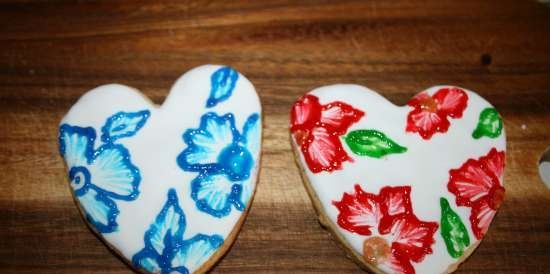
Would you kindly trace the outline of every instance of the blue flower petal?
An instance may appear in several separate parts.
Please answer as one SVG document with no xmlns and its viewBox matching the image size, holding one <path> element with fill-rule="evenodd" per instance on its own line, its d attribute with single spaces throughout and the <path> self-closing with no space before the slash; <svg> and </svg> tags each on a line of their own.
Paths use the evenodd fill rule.
<svg viewBox="0 0 550 274">
<path fill-rule="evenodd" d="M 95 155 L 92 163 L 89 167 L 90 172 L 92 175 L 92 183 L 103 190 L 104 190 L 106 194 L 115 198 L 125 200 L 132 200 L 136 198 L 138 194 L 138 188 L 141 178 L 139 171 L 131 162 L 128 150 L 121 145 L 115 144 L 108 144 L 99 148 Z"/>
<path fill-rule="evenodd" d="M 157 262 L 160 256 L 152 256 L 143 250 L 142 251 L 134 256 L 132 260 L 132 264 L 137 268 L 140 269 L 144 269 L 148 271 L 150 273 L 157 273 L 161 272 L 161 268 Z"/>
<path fill-rule="evenodd" d="M 250 115 L 244 125 L 243 130 L 243 134 L 244 142 L 247 148 L 253 157 L 255 161 L 259 158 L 259 156 L 261 137 L 260 117 L 258 113 L 253 113 L 255 114 Z"/>
<path fill-rule="evenodd" d="M 224 174 L 213 175 L 201 174 L 191 182 L 192 191 L 191 195 L 197 205 L 198 209 L 211 215 L 220 218 L 229 214 L 231 210 L 231 205 L 233 201 L 233 197 L 237 194 L 238 190 L 233 187 L 234 183 L 229 180 Z"/>
<path fill-rule="evenodd" d="M 81 196 L 76 196 L 85 213 L 88 220 L 99 232 L 103 233 L 107 233 L 115 231 L 117 225 L 115 220 L 117 215 L 120 213 L 115 203 L 100 192 L 93 188 L 90 188 L 86 193 Z"/>
<path fill-rule="evenodd" d="M 168 234 L 170 239 L 181 239 L 186 226 L 185 217 L 183 212 L 178 203 L 178 199 L 175 190 L 171 189 L 168 194 L 168 199 L 162 210 L 157 216 L 155 221 L 146 233 L 145 241 L 151 244 L 152 247 L 156 250 L 158 254 L 162 254 L 165 244 L 164 242 Z"/>
<path fill-rule="evenodd" d="M 102 134 L 101 138 L 103 142 L 107 143 L 111 143 L 120 138 L 132 136 L 145 124 L 150 115 L 150 110 L 143 110 L 136 112 L 119 112 L 108 118 L 105 125 L 102 128 Z"/>
<path fill-rule="evenodd" d="M 249 178 L 249 179 L 239 182 L 239 184 L 241 187 L 241 191 L 239 196 L 238 197 L 236 205 L 235 203 L 236 208 L 242 211 L 245 209 L 249 202 L 251 197 L 254 192 L 254 186 L 256 182 L 252 180 L 256 179 L 254 178 Z"/>
<path fill-rule="evenodd" d="M 166 268 L 162 270 L 161 274 L 187 274 L 190 272 L 184 267 L 178 267 L 176 268 Z"/>
<path fill-rule="evenodd" d="M 239 73 L 230 67 L 222 67 L 213 73 L 211 77 L 211 87 L 210 96 L 207 101 L 206 107 L 208 108 L 213 107 L 219 103 L 224 101 L 228 99 L 231 95 L 236 85 L 238 79 Z"/>
<path fill-rule="evenodd" d="M 60 128 L 59 133 L 59 147 L 60 153 L 64 158 L 69 168 L 76 166 L 82 166 L 86 165 L 92 156 L 95 138 L 96 137 L 94 129 L 90 127 L 82 128 L 84 127 L 71 126 L 67 124 L 63 124 Z"/>
<path fill-rule="evenodd" d="M 214 113 L 208 113 L 202 116 L 199 129 L 192 129 L 185 132 L 183 137 L 185 142 L 188 146 L 178 157 L 178 163 L 181 168 L 187 171 L 198 171 L 210 168 L 216 168 L 217 159 L 222 150 L 229 145 L 233 143 L 235 137 L 238 133 L 234 124 L 234 118 L 232 114 L 227 114 L 223 116 L 218 116 Z"/>
<path fill-rule="evenodd" d="M 192 273 L 200 268 L 218 249 L 223 243 L 223 239 L 220 235 L 207 236 L 202 234 L 198 234 L 190 239 L 185 241 L 172 259 L 171 263 L 173 267 L 177 267 L 184 266 L 188 271 Z"/>
</svg>

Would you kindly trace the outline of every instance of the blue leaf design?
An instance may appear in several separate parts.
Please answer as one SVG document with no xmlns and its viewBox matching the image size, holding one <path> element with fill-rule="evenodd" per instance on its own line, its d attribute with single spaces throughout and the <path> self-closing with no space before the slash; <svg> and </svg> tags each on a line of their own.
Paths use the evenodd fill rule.
<svg viewBox="0 0 550 274">
<path fill-rule="evenodd" d="M 261 132 L 260 121 L 260 117 L 258 113 L 254 113 L 249 116 L 243 128 L 243 141 L 250 152 L 253 156 L 255 161 L 259 155 L 260 146 Z"/>
<path fill-rule="evenodd" d="M 167 201 L 157 216 L 154 222 L 146 232 L 144 237 L 145 247 L 133 256 L 131 263 L 139 269 L 144 269 L 153 273 L 178 273 L 185 274 L 196 271 L 223 243 L 223 238 L 218 235 L 209 236 L 201 234 L 195 235 L 192 239 L 184 240 L 183 237 L 186 225 L 184 212 L 179 205 L 178 199 L 175 189 L 170 189 L 168 193 L 168 197 Z"/>
<path fill-rule="evenodd" d="M 121 138 L 132 136 L 145 124 L 150 115 L 150 110 L 143 110 L 136 112 L 119 112 L 112 116 L 107 119 L 106 124 L 102 128 L 102 133 L 101 140 L 106 143 L 112 143 Z"/>
<path fill-rule="evenodd" d="M 230 67 L 226 66 L 219 69 L 212 74 L 211 79 L 211 87 L 210 96 L 207 101 L 206 106 L 208 108 L 214 107 L 215 105 L 228 99 L 231 95 L 236 85 L 239 76 L 238 72 Z"/>
<path fill-rule="evenodd" d="M 165 240 L 168 236 L 172 239 L 182 239 L 186 224 L 184 214 L 178 203 L 178 199 L 174 189 L 170 189 L 168 195 L 168 200 L 152 225 L 146 234 L 146 243 L 148 239 L 152 247 L 161 255 L 165 246 Z"/>
</svg>

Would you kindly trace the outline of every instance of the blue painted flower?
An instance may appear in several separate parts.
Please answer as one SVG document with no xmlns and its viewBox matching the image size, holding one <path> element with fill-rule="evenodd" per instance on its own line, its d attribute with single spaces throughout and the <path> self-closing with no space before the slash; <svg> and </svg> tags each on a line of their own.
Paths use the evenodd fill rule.
<svg viewBox="0 0 550 274">
<path fill-rule="evenodd" d="M 184 240 L 183 237 L 186 227 L 185 215 L 179 204 L 175 189 L 170 189 L 168 193 L 167 201 L 154 221 L 146 232 L 144 237 L 145 247 L 133 256 L 132 263 L 136 268 L 146 270 L 151 273 L 157 273 L 166 274 L 179 273 L 181 274 L 192 273 L 201 267 L 217 250 L 223 243 L 223 238 L 218 235 L 209 236 L 202 234 L 198 234 L 189 239 Z"/>
<path fill-rule="evenodd" d="M 259 115 L 255 113 L 249 116 L 243 127 L 242 134 L 236 129 L 233 114 L 219 116 L 214 113 L 208 113 L 202 116 L 199 128 L 187 130 L 183 136 L 184 141 L 188 146 L 178 157 L 178 164 L 183 170 L 198 172 L 198 176 L 191 182 L 191 194 L 199 210 L 219 218 L 228 215 L 231 211 L 232 204 L 237 210 L 244 211 L 254 189 L 254 182 L 252 182 L 251 173 L 259 157 L 260 133 L 260 126 Z"/>
<path fill-rule="evenodd" d="M 211 79 L 211 86 L 210 95 L 207 101 L 206 107 L 208 108 L 213 107 L 219 103 L 224 101 L 228 99 L 232 94 L 232 93 L 235 88 L 238 79 L 239 73 L 230 67 L 226 66 L 218 69 L 212 74 Z"/>
<path fill-rule="evenodd" d="M 149 110 L 132 113 L 119 112 L 108 119 L 102 130 L 103 134 L 101 138 L 105 142 L 95 149 L 96 131 L 91 127 L 82 127 L 65 124 L 61 125 L 59 135 L 60 154 L 64 157 L 69 171 L 69 180 L 75 196 L 89 221 L 100 233 L 107 233 L 116 231 L 117 227 L 116 217 L 120 214 L 114 199 L 130 201 L 136 199 L 139 193 L 138 188 L 141 178 L 138 168 L 131 162 L 128 150 L 120 144 L 114 144 L 117 139 L 134 135 L 143 125 L 149 116 Z"/>
</svg>

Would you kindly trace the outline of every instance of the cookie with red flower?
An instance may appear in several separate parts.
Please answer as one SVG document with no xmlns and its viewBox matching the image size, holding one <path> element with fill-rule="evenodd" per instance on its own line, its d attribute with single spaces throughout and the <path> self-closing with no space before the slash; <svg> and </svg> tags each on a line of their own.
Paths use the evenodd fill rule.
<svg viewBox="0 0 550 274">
<path fill-rule="evenodd" d="M 318 97 L 308 94 L 298 100 L 294 105 L 291 112 L 291 125 L 290 130 L 296 142 L 300 147 L 301 151 L 310 170 L 314 173 L 318 173 L 322 171 L 330 171 L 341 169 L 343 161 L 351 161 L 351 159 L 343 148 L 340 138 L 341 135 L 345 134 L 350 126 L 360 120 L 366 114 L 362 111 L 354 108 L 348 104 L 339 101 L 335 101 L 321 106 Z"/>
<path fill-rule="evenodd" d="M 467 106 L 468 96 L 464 90 L 454 87 L 445 87 L 440 89 L 431 96 L 426 92 L 422 92 L 411 99 L 407 104 L 413 108 L 409 113 L 407 117 L 407 122 L 406 131 L 419 134 L 423 139 L 428 140 L 437 132 L 446 133 L 450 125 L 448 117 L 455 119 L 461 118 L 463 113 Z"/>
<path fill-rule="evenodd" d="M 432 253 L 432 246 L 435 242 L 434 234 L 438 228 L 438 223 L 419 220 L 413 212 L 410 196 L 411 186 L 383 187 L 378 195 L 363 191 L 359 185 L 355 185 L 355 194 L 344 193 L 341 201 L 333 201 L 333 205 L 338 209 L 337 223 L 341 228 L 365 237 L 363 244 L 363 259 L 368 263 L 386 271 L 397 273 L 415 273 L 415 269 L 411 262 L 421 262 L 427 255 Z"/>
<path fill-rule="evenodd" d="M 471 208 L 470 222 L 473 233 L 477 239 L 481 239 L 486 232 L 491 222 L 502 202 L 504 198 L 505 192 L 502 183 L 503 172 L 505 164 L 505 153 L 492 148 L 488 154 L 477 159 L 468 159 L 460 168 L 450 170 L 450 179 L 447 186 L 449 191 L 456 196 L 456 204 L 459 206 L 465 206 Z"/>
</svg>

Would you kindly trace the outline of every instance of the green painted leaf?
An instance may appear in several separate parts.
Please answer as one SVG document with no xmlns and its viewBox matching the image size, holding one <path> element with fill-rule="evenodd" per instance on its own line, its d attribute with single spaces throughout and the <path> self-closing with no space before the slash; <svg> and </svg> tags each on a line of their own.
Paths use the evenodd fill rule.
<svg viewBox="0 0 550 274">
<path fill-rule="evenodd" d="M 395 153 L 402 153 L 407 151 L 407 148 L 399 145 L 395 142 L 387 137 L 384 133 L 376 130 L 356 130 L 351 132 L 346 136 L 344 137 L 347 144 L 354 153 L 361 156 L 367 156 L 376 158 L 380 158 L 388 154 Z"/>
<path fill-rule="evenodd" d="M 468 232 L 459 215 L 452 210 L 448 201 L 444 198 L 440 198 L 441 214 L 441 234 L 445 242 L 448 252 L 452 258 L 459 258 L 463 253 L 466 248 L 470 245 L 470 241 Z"/>
<path fill-rule="evenodd" d="M 476 129 L 473 131 L 472 136 L 473 138 L 478 139 L 484 136 L 491 138 L 495 138 L 499 136 L 502 132 L 503 124 L 499 114 L 498 113 L 495 108 L 485 108 L 480 114 L 478 123 Z"/>
</svg>

